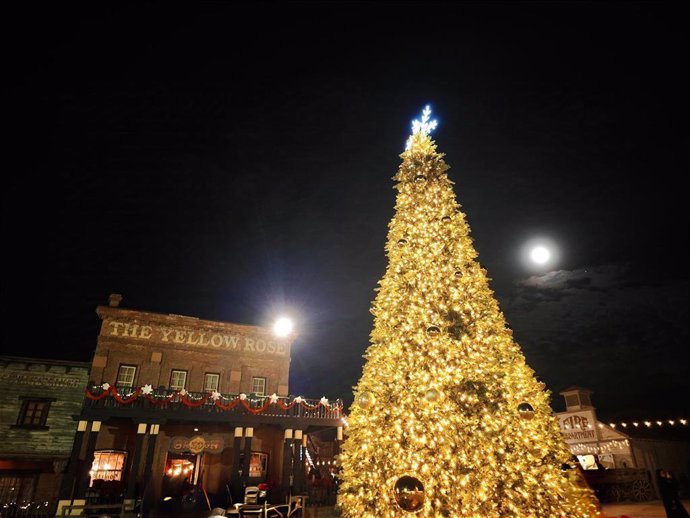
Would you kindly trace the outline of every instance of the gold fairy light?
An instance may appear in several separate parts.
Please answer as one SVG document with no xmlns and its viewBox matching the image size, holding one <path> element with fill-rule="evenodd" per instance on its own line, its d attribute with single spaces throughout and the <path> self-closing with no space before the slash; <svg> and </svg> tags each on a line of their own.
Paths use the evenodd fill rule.
<svg viewBox="0 0 690 518">
<path fill-rule="evenodd" d="M 599 504 L 574 469 L 564 474 L 560 468 L 572 458 L 549 405 L 549 395 L 525 360 L 490 289 L 487 272 L 479 266 L 467 222 L 457 202 L 446 164 L 429 134 L 436 126 L 428 106 L 413 127 L 396 176 L 396 202 L 385 248 L 389 262 L 370 310 L 375 318 L 361 378 L 354 390 L 356 403 L 349 409 L 347 437 L 339 457 L 342 473 L 338 502 L 344 518 L 462 517 L 471 518 L 496 518 L 508 516 L 594 518 Z"/>
</svg>

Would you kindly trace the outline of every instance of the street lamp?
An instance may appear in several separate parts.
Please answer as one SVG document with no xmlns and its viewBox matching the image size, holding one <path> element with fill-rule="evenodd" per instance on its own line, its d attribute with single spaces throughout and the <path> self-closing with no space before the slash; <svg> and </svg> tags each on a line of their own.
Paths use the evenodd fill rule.
<svg viewBox="0 0 690 518">
<path fill-rule="evenodd" d="M 275 335 L 282 338 L 287 336 L 293 332 L 294 326 L 294 322 L 288 317 L 283 316 L 278 318 L 275 322 L 273 326 L 273 331 Z"/>
</svg>

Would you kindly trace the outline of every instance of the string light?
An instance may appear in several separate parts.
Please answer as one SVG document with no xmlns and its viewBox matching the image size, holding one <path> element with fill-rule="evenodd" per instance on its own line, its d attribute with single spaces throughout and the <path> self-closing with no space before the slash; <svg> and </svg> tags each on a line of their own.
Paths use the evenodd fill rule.
<svg viewBox="0 0 690 518">
<path fill-rule="evenodd" d="M 634 422 L 630 423 L 626 422 L 610 422 L 608 427 L 615 428 L 619 425 L 626 429 L 629 423 L 630 424 L 637 428 L 642 424 L 648 428 L 652 427 L 653 423 L 660 427 L 667 426 L 674 426 L 678 425 L 687 426 L 688 420 L 683 418 L 678 419 L 669 419 L 652 421 L 648 420 L 645 420 L 641 422 Z M 600 422 L 599 427 L 604 427 Z"/>
<path fill-rule="evenodd" d="M 448 167 L 429 134 L 437 126 L 427 106 L 420 121 L 415 121 L 397 173 L 395 215 L 390 223 L 386 247 L 388 264 L 371 308 L 374 322 L 362 375 L 354 391 L 355 401 L 379 402 L 353 405 L 348 417 L 347 436 L 337 462 L 342 468 L 338 502 L 344 518 L 402 518 L 410 510 L 424 517 L 478 517 L 521 516 L 593 518 L 599 514 L 593 492 L 584 484 L 578 470 L 561 471 L 572 455 L 563 439 L 545 387 L 537 379 L 514 339 L 489 285 L 488 273 L 479 265 L 468 224 L 453 191 L 453 184 L 446 172 Z M 580 433 L 594 433 L 585 425 Z"/>
</svg>

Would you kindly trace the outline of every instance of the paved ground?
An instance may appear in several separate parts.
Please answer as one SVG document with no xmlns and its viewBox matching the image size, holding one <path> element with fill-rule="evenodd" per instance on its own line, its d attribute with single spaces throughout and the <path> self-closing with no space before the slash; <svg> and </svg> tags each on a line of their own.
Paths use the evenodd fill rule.
<svg viewBox="0 0 690 518">
<path fill-rule="evenodd" d="M 607 518 L 620 518 L 624 516 L 631 518 L 667 518 L 661 501 L 651 501 L 643 503 L 613 504 L 607 504 L 603 506 L 603 515 Z M 331 507 L 307 507 L 304 514 L 304 518 L 338 518 Z M 199 514 L 191 515 L 186 515 L 185 518 L 207 518 L 208 512 L 200 512 Z M 690 512 L 690 499 L 683 502 L 687 510 Z"/>
<path fill-rule="evenodd" d="M 661 501 L 649 501 L 651 502 L 628 504 L 608 504 L 604 506 L 604 515 L 608 517 L 614 517 L 618 518 L 626 515 L 632 518 L 667 518 Z M 686 500 L 682 502 L 686 509 L 690 512 L 690 500 Z"/>
<path fill-rule="evenodd" d="M 651 501 L 644 503 L 616 504 L 608 504 L 603 506 L 604 516 L 614 518 L 619 518 L 622 516 L 627 516 L 631 518 L 667 518 L 661 501 Z M 323 507 L 317 508 L 307 508 L 307 513 L 305 513 L 305 518 L 336 518 L 332 507 Z M 690 513 L 690 499 L 683 502 L 686 508 Z"/>
</svg>

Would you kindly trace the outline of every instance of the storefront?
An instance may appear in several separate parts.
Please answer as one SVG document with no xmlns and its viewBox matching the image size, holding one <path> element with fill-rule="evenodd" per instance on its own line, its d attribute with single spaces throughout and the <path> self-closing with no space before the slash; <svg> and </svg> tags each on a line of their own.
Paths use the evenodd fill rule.
<svg viewBox="0 0 690 518">
<path fill-rule="evenodd" d="M 272 500 L 282 501 L 286 494 L 303 492 L 305 487 L 308 434 L 342 426 L 342 403 L 324 398 L 312 399 L 289 395 L 288 384 L 291 345 L 295 335 L 278 338 L 265 328 L 123 309 L 119 307 L 120 296 L 111 296 L 109 306 L 99 306 L 96 311 L 102 322 L 73 452 L 82 462 L 76 463 L 72 477 L 76 482 L 72 488 L 64 487 L 61 497 L 64 506 L 75 500 L 123 498 L 128 501 L 143 500 L 151 507 L 201 498 L 210 505 L 224 505 L 242 500 L 245 487 L 265 483 L 270 485 Z"/>
<path fill-rule="evenodd" d="M 673 471 L 681 482 L 681 494 L 690 494 L 690 488 L 685 481 L 690 480 L 690 438 L 687 427 L 660 426 L 662 422 L 654 423 L 649 421 L 622 423 L 623 431 L 612 424 L 600 421 L 591 400 L 592 390 L 574 386 L 559 393 L 565 397 L 566 411 L 556 414 L 564 439 L 573 455 L 577 457 L 586 479 L 595 490 L 602 501 L 621 501 L 625 500 L 642 501 L 655 498 L 659 495 L 655 473 L 658 468 Z"/>
<path fill-rule="evenodd" d="M 577 456 L 583 469 L 596 469 L 600 466 L 605 469 L 624 468 L 636 468 L 630 442 L 630 437 L 599 421 L 596 415 L 596 410 L 591 403 L 591 391 L 580 387 L 571 387 L 559 393 L 565 397 L 566 411 L 557 414 L 559 425 L 564 438 L 572 453 Z"/>
<path fill-rule="evenodd" d="M 73 416 L 79 414 L 83 400 L 83 389 L 88 379 L 89 363 L 5 356 L 0 356 L 0 449 L 0 508 L 12 512 L 12 508 L 22 508 L 23 512 L 41 512 L 51 508 L 57 495 L 57 488 L 70 455 L 75 429 Z"/>
</svg>

